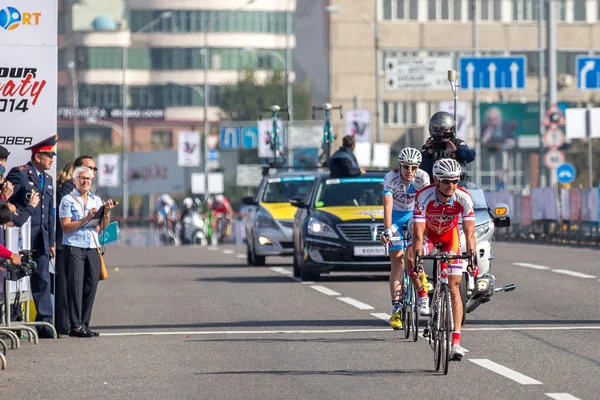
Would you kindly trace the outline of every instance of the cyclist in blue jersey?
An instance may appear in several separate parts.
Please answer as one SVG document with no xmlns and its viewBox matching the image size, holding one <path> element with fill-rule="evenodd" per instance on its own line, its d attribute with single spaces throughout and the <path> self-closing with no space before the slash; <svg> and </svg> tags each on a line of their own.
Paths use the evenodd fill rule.
<svg viewBox="0 0 600 400">
<path fill-rule="evenodd" d="M 380 238 L 383 244 L 389 246 L 389 254 L 391 263 L 390 284 L 392 307 L 390 326 L 396 330 L 402 328 L 401 307 L 401 283 L 403 274 L 404 262 L 403 226 L 407 224 L 407 230 L 410 231 L 415 197 L 417 192 L 431 183 L 428 174 L 419 168 L 422 158 L 421 152 L 413 148 L 404 148 L 399 154 L 399 167 L 385 174 L 383 190 L 384 220 L 384 231 Z"/>
</svg>

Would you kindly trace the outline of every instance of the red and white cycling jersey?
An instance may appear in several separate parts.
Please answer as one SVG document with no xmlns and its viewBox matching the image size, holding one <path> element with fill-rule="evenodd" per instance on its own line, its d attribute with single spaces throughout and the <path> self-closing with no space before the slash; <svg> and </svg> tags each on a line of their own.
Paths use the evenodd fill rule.
<svg viewBox="0 0 600 400">
<path fill-rule="evenodd" d="M 414 223 L 423 222 L 427 224 L 426 234 L 429 239 L 445 236 L 444 234 L 452 230 L 457 229 L 460 216 L 462 215 L 463 221 L 474 220 L 475 218 L 473 202 L 471 195 L 464 189 L 457 187 L 455 192 L 451 199 L 446 203 L 440 202 L 437 197 L 437 187 L 435 183 L 427 186 L 417 193 L 415 200 L 415 205 L 413 215 L 413 219 Z"/>
</svg>

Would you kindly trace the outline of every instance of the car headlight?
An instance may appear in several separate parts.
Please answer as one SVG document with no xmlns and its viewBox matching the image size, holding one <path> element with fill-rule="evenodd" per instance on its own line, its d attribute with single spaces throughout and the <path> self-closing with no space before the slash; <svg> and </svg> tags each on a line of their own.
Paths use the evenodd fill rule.
<svg viewBox="0 0 600 400">
<path fill-rule="evenodd" d="M 332 227 L 325 223 L 317 219 L 310 217 L 308 224 L 308 232 L 313 235 L 333 238 L 337 238 L 339 237 Z"/>
<path fill-rule="evenodd" d="M 279 226 L 276 223 L 271 217 L 259 212 L 257 218 L 257 224 L 259 228 L 262 228 L 275 229 L 279 230 Z"/>
</svg>

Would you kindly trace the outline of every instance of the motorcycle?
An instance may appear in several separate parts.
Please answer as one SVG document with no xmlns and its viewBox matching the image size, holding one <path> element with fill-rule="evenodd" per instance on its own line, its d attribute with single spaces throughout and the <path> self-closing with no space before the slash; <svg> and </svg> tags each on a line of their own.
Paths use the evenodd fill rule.
<svg viewBox="0 0 600 400">
<path fill-rule="evenodd" d="M 477 265 L 479 269 L 478 277 L 474 277 L 464 271 L 460 287 L 461 298 L 463 305 L 463 324 L 467 313 L 471 313 L 482 304 L 490 301 L 492 296 L 498 292 L 510 292 L 517 287 L 513 284 L 496 287 L 496 279 L 492 272 L 493 249 L 492 242 L 495 228 L 510 227 L 509 207 L 505 204 L 497 202 L 492 209 L 487 204 L 483 191 L 473 183 L 461 181 L 460 186 L 469 192 L 473 199 L 475 211 L 475 229 Z M 429 278 L 429 295 L 431 300 L 435 283 L 433 277 L 433 261 L 425 260 L 423 266 L 424 270 Z M 460 234 L 461 252 L 466 255 L 466 243 L 464 234 L 461 227 Z"/>
<path fill-rule="evenodd" d="M 205 226 L 205 222 L 200 212 L 196 211 L 190 211 L 182 221 L 183 225 L 182 229 L 184 230 L 184 239 L 186 243 L 194 245 L 200 245 L 204 246 L 208 244 Z"/>
</svg>

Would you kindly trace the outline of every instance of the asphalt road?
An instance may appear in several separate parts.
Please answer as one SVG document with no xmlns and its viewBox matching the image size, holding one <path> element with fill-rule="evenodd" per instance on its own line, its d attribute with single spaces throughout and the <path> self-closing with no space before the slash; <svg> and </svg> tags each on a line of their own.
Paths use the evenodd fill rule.
<svg viewBox="0 0 600 400">
<path fill-rule="evenodd" d="M 512 243 L 495 243 L 494 273 L 499 284 L 516 283 L 516 291 L 499 294 L 468 316 L 461 343 L 470 351 L 462 362 L 452 362 L 447 377 L 433 371 L 433 353 L 424 338 L 415 343 L 402 339 L 402 331 L 392 331 L 383 319 L 390 310 L 387 276 L 380 274 L 338 274 L 322 277 L 320 282 L 302 283 L 292 278 L 290 259 L 270 258 L 266 267 L 246 267 L 243 247 L 192 248 L 111 248 L 106 260 L 110 279 L 100 283 L 92 324 L 101 334 L 99 338 L 43 340 L 36 346 L 23 340 L 21 349 L 8 352 L 8 369 L 0 372 L 2 398 L 55 399 L 372 399 L 392 398 L 501 399 L 596 399 L 600 390 L 600 283 L 599 250 Z"/>
</svg>

